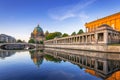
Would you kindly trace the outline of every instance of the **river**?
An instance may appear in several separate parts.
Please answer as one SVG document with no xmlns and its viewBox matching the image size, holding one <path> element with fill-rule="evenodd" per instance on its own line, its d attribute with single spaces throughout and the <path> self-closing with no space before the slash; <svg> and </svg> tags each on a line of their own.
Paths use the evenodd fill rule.
<svg viewBox="0 0 120 80">
<path fill-rule="evenodd" d="M 96 52 L 82 51 L 72 50 L 58 49 L 54 49 L 46 48 L 43 50 L 25 51 L 11 51 L 13 50 L 7 51 L 0 51 L 0 80 L 120 80 L 120 70 L 119 72 L 120 66 L 120 54 L 116 53 L 104 53 Z"/>
</svg>

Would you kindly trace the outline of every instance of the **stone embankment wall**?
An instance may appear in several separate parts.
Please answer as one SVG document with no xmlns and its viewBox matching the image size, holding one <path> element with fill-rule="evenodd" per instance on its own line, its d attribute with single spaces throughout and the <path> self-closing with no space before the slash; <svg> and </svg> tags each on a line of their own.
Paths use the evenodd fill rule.
<svg viewBox="0 0 120 80">
<path fill-rule="evenodd" d="M 50 44 L 52 45 L 48 44 L 50 45 L 45 44 L 44 46 L 46 47 L 53 48 L 57 48 L 70 49 L 82 50 L 93 51 L 106 52 L 116 52 L 120 53 L 120 46 L 116 46 L 104 45 L 66 45 L 62 44 L 64 45 L 56 44 L 57 45 L 53 44 L 54 45 Z"/>
</svg>

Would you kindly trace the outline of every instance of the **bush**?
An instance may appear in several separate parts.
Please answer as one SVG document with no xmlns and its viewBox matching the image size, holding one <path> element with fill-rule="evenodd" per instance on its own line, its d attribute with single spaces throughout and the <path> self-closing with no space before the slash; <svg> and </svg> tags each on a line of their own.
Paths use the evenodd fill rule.
<svg viewBox="0 0 120 80">
<path fill-rule="evenodd" d="M 33 39 L 31 39 L 27 42 L 30 43 L 35 43 L 35 40 Z"/>
</svg>

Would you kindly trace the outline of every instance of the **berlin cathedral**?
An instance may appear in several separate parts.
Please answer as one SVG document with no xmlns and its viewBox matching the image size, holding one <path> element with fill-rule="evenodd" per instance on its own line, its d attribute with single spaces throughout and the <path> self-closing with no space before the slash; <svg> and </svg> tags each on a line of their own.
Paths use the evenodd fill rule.
<svg viewBox="0 0 120 80">
<path fill-rule="evenodd" d="M 31 34 L 31 37 L 29 38 L 33 39 L 38 42 L 40 41 L 44 41 L 45 40 L 45 36 L 42 28 L 38 25 L 37 24 L 37 28 L 36 26 Z"/>
</svg>

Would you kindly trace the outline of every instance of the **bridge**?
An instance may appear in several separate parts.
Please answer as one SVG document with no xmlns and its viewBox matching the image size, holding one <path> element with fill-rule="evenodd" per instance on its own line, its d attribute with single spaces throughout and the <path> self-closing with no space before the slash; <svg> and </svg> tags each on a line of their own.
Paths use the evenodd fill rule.
<svg viewBox="0 0 120 80">
<path fill-rule="evenodd" d="M 40 48 L 44 46 L 40 44 L 26 43 L 0 43 L 0 49 L 29 49 Z"/>
</svg>

